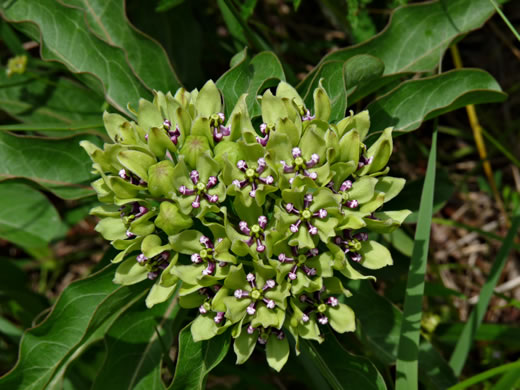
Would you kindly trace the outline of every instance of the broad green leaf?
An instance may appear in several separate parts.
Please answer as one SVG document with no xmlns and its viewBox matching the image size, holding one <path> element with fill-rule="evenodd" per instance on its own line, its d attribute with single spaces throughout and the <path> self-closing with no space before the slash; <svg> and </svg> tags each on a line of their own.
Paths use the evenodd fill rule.
<svg viewBox="0 0 520 390">
<path fill-rule="evenodd" d="M 345 61 L 356 55 L 363 54 L 374 55 L 384 62 L 384 76 L 405 72 L 426 72 L 434 69 L 445 51 L 454 40 L 470 31 L 478 28 L 494 13 L 494 9 L 489 0 L 454 0 L 448 1 L 439 0 L 401 7 L 394 12 L 390 21 L 386 28 L 372 39 L 361 44 L 332 52 L 323 58 L 316 68 L 302 82 L 299 87 L 300 91 L 307 90 L 321 64 L 327 61 Z"/>
<path fill-rule="evenodd" d="M 398 351 L 396 385 L 396 390 L 419 389 L 419 375 L 418 364 L 420 333 L 425 276 L 430 236 L 434 189 L 437 152 L 437 129 L 435 129 L 432 139 L 432 144 L 429 156 L 424 186 L 422 191 L 418 217 L 418 222 L 414 239 L 414 245 L 411 258 L 404 303 L 403 316 Z"/>
<path fill-rule="evenodd" d="M 51 388 L 60 382 L 69 363 L 92 343 L 101 339 L 120 314 L 137 301 L 142 300 L 149 283 L 144 283 L 130 287 L 123 287 L 115 285 L 112 281 L 114 269 L 109 266 L 86 279 L 74 283 L 67 287 L 61 295 L 49 315 L 40 325 L 25 332 L 20 345 L 19 359 L 16 365 L 10 372 L 0 379 L 0 388 L 30 390 Z"/>
<path fill-rule="evenodd" d="M 125 0 L 106 1 L 102 0 L 62 0 L 63 4 L 83 10 L 87 23 L 88 28 L 99 38 L 112 46 L 115 46 L 123 50 L 130 68 L 144 85 L 147 89 L 174 93 L 181 85 L 165 51 L 158 42 L 136 29 L 130 22 L 125 13 Z"/>
<path fill-rule="evenodd" d="M 5 133 L 0 133 L 0 180 L 19 178 L 24 178 L 35 182 L 62 198 L 73 199 L 93 195 L 93 191 L 89 184 L 95 177 L 91 172 L 91 160 L 79 145 L 80 140 L 85 139 L 100 145 L 99 139 L 92 136 L 73 137 L 57 140 L 42 138 L 13 136 Z"/>
<path fill-rule="evenodd" d="M 395 132 L 407 132 L 417 129 L 422 122 L 470 104 L 490 103 L 503 101 L 506 97 L 493 77 L 485 71 L 474 69 L 463 69 L 447 72 L 439 75 L 421 79 L 408 81 L 373 102 L 367 107 L 370 113 L 371 128 L 377 131 L 382 130 L 386 127 L 393 126 Z"/>
<path fill-rule="evenodd" d="M 247 93 L 246 101 L 249 113 L 252 118 L 260 114 L 260 106 L 256 98 L 269 81 L 276 85 L 278 81 L 285 81 L 285 77 L 281 63 L 274 53 L 270 52 L 261 52 L 251 59 L 246 57 L 220 77 L 216 83 L 217 87 L 222 91 L 224 97 L 226 117 L 228 116 L 242 94 Z"/>
<path fill-rule="evenodd" d="M 20 0 L 8 4 L 8 8 L 2 5 L 1 14 L 9 22 L 16 23 L 15 27 L 37 42 L 41 43 L 41 58 L 48 61 L 57 61 L 64 64 L 67 68 L 94 89 L 104 94 L 107 101 L 117 109 L 130 115 L 132 114 L 126 109 L 128 102 L 136 108 L 139 97 L 151 98 L 152 94 L 141 82 L 126 61 L 126 53 L 118 47 L 112 46 L 98 38 L 88 29 L 84 12 L 80 9 L 68 7 L 53 0 L 43 0 L 36 2 L 29 0 Z"/>
<path fill-rule="evenodd" d="M 0 237 L 24 248 L 38 248 L 46 245 L 54 239 L 62 236 L 66 233 L 67 227 L 61 220 L 58 213 L 48 198 L 41 193 L 30 186 L 25 184 L 7 181 L 5 182 L 0 182 L 0 198 L 9 207 L 0 208 Z"/>
<path fill-rule="evenodd" d="M 472 311 L 457 343 L 454 351 L 450 359 L 450 366 L 454 369 L 455 373 L 460 375 L 475 338 L 475 334 L 483 320 L 484 316 L 486 312 L 494 289 L 501 275 L 508 258 L 509 253 L 520 226 L 520 207 L 517 207 L 514 213 L 514 217 L 507 235 L 494 261 L 488 277 L 481 290 L 478 303 Z"/>
<path fill-rule="evenodd" d="M 229 331 L 205 341 L 194 342 L 191 333 L 191 324 L 183 329 L 179 335 L 179 349 L 177 362 L 174 379 L 168 389 L 171 390 L 183 390 L 187 389 L 194 390 L 204 390 L 208 373 L 213 369 L 223 360 L 227 353 L 231 342 Z"/>
<path fill-rule="evenodd" d="M 92 390 L 117 389 L 141 389 L 145 390 L 164 389 L 161 379 L 161 363 L 165 350 L 167 351 L 173 340 L 172 325 L 180 307 L 176 300 L 172 299 L 167 302 L 154 306 L 151 310 L 147 308 L 141 300 L 137 302 L 127 311 L 120 316 L 105 335 L 106 356 L 102 367 L 96 376 Z"/>
<path fill-rule="evenodd" d="M 49 81 L 44 74 L 36 73 L 37 77 L 33 74 L 18 75 L 7 78 L 5 68 L 0 66 L 0 108 L 14 118 L 22 122 L 36 126 L 35 128 L 27 127 L 19 129 L 40 131 L 53 130 L 53 127 L 61 127 L 65 130 L 79 123 L 83 123 L 81 130 L 86 130 L 104 127 L 101 120 L 103 99 L 93 91 L 70 79 L 61 77 L 54 81 Z M 4 126 L 1 130 L 16 130 L 16 128 L 8 128 Z"/>
<path fill-rule="evenodd" d="M 328 333 L 325 337 L 325 341 L 320 345 L 312 341 L 301 340 L 302 353 L 309 356 L 333 390 L 345 390 L 350 389 L 383 390 L 387 388 L 381 375 L 370 361 L 364 357 L 353 355 L 344 349 L 332 333 Z"/>
</svg>

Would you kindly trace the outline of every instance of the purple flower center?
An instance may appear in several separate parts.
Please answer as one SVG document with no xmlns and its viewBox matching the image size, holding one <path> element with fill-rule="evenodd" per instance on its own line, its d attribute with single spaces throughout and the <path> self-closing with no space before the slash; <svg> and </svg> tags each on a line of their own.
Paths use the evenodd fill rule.
<svg viewBox="0 0 520 390">
<path fill-rule="evenodd" d="M 208 191 L 217 185 L 218 181 L 217 176 L 210 176 L 205 184 L 200 181 L 200 176 L 198 171 L 194 170 L 190 172 L 190 178 L 193 184 L 194 184 L 194 188 L 189 188 L 183 185 L 179 187 L 178 191 L 181 195 L 186 196 L 196 196 L 192 203 L 192 207 L 196 209 L 200 207 L 201 199 L 205 198 L 209 203 L 217 203 L 219 199 L 218 195 L 214 194 L 209 194 Z"/>
</svg>

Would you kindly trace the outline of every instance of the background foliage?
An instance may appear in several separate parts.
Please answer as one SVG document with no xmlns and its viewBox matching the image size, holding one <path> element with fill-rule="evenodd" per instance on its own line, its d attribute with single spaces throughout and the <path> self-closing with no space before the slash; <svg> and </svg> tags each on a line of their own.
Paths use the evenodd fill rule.
<svg viewBox="0 0 520 390">
<path fill-rule="evenodd" d="M 520 370 L 514 353 L 519 351 L 519 268 L 514 259 L 506 263 L 510 253 L 518 255 L 520 169 L 518 143 L 518 100 L 520 48 L 490 0 L 366 0 L 326 1 L 300 0 L 195 1 L 9 0 L 1 4 L 0 135 L 0 262 L 0 374 L 0 389 L 84 389 L 287 388 L 293 386 L 322 389 L 373 388 L 480 388 L 511 389 L 518 385 Z M 394 267 L 375 273 L 379 281 L 347 281 L 353 296 L 349 301 L 358 316 L 357 334 L 329 337 L 323 345 L 305 343 L 300 358 L 291 360 L 279 376 L 268 369 L 260 352 L 237 371 L 226 335 L 195 344 L 185 326 L 192 319 L 171 300 L 148 310 L 142 301 L 150 285 L 123 287 L 112 284 L 111 251 L 93 230 L 96 222 L 87 212 L 97 203 L 89 184 L 93 179 L 88 156 L 78 147 L 81 139 L 101 144 L 108 139 L 100 119 L 104 110 L 132 115 L 140 97 L 151 99 L 153 90 L 198 89 L 209 78 L 222 90 L 228 110 L 244 92 L 252 117 L 260 112 L 255 96 L 284 79 L 295 86 L 311 108 L 312 92 L 321 77 L 332 102 L 332 119 L 342 118 L 347 110 L 369 109 L 374 135 L 390 125 L 396 128 L 395 150 L 390 164 L 393 175 L 407 178 L 407 187 L 389 208 L 410 208 L 413 212 L 402 229 L 380 237 L 396 259 Z M 7 76 L 7 60 L 17 55 L 27 56 L 27 70 Z M 514 27 L 520 20 L 520 4 L 508 1 L 502 8 Z M 467 106 L 484 103 L 476 112 Z M 460 70 L 459 53 L 466 68 Z"/>
</svg>

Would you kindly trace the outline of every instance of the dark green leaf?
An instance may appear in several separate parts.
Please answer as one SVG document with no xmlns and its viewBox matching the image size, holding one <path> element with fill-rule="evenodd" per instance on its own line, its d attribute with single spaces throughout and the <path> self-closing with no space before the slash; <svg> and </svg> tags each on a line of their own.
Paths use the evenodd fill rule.
<svg viewBox="0 0 520 390">
<path fill-rule="evenodd" d="M 63 236 L 66 232 L 67 228 L 62 222 L 58 213 L 54 207 L 46 197 L 38 191 L 26 184 L 9 182 L 0 182 L 0 198 L 8 207 L 0 208 L 0 237 L 25 248 L 36 248 L 44 246 L 54 239 Z"/>
<path fill-rule="evenodd" d="M 80 198 L 94 193 L 89 184 L 95 176 L 91 173 L 91 161 L 88 156 L 79 145 L 80 140 L 87 139 L 99 145 L 99 139 L 92 136 L 73 137 L 65 139 L 55 140 L 43 138 L 27 137 L 19 137 L 0 132 L 0 173 L 0 180 L 16 178 L 23 178 L 31 180 L 51 191 L 60 197 L 67 199 Z"/>
<path fill-rule="evenodd" d="M 30 390 L 51 388 L 60 382 L 69 363 L 92 343 L 102 338 L 105 333 L 117 317 L 135 302 L 142 299 L 148 284 L 144 283 L 134 286 L 127 287 L 115 285 L 112 281 L 114 268 L 110 266 L 84 280 L 73 283 L 65 289 L 47 318 L 38 326 L 27 331 L 24 335 L 21 342 L 19 359 L 15 367 L 5 376 L 0 379 L 0 388 L 11 389 L 23 389 Z"/>
<path fill-rule="evenodd" d="M 180 308 L 176 300 L 172 299 L 150 309 L 146 308 L 143 301 L 138 301 L 127 311 L 120 316 L 105 335 L 105 341 L 107 354 L 103 366 L 97 374 L 92 389 L 141 389 L 145 390 L 164 389 L 161 379 L 161 362 L 164 350 L 168 351 L 173 339 L 172 326 L 173 321 Z"/>
<path fill-rule="evenodd" d="M 390 126 L 394 127 L 394 132 L 407 132 L 417 129 L 423 121 L 436 117 L 442 114 L 471 104 L 490 103 L 503 101 L 506 97 L 493 77 L 484 71 L 475 69 L 464 69 L 451 71 L 439 75 L 417 80 L 407 81 L 392 91 L 376 100 L 368 106 L 371 120 L 371 129 L 378 131 Z"/>
<path fill-rule="evenodd" d="M 361 389 L 371 389 L 382 390 L 387 388 L 381 375 L 370 361 L 366 358 L 354 355 L 345 350 L 339 343 L 333 334 L 329 333 L 322 344 L 318 344 L 312 341 L 302 340 L 302 353 L 307 354 L 313 360 L 315 365 L 334 390 Z"/>
<path fill-rule="evenodd" d="M 279 81 L 285 81 L 285 77 L 281 63 L 274 53 L 270 52 L 263 52 L 250 59 L 246 57 L 223 75 L 219 79 L 216 83 L 218 88 L 223 92 L 226 110 L 226 116 L 228 116 L 235 105 L 238 99 L 242 94 L 247 93 L 248 95 L 246 101 L 251 118 L 260 114 L 260 107 L 256 98 L 259 94 L 267 82 L 275 82 L 274 85 Z"/>
<path fill-rule="evenodd" d="M 230 346 L 231 340 L 229 332 L 216 336 L 206 341 L 194 342 L 191 333 L 191 324 L 183 329 L 179 334 L 179 349 L 176 369 L 174 378 L 168 390 L 183 390 L 187 389 L 194 390 L 204 390 L 208 373 L 213 369 L 223 360 L 227 353 Z"/>
<path fill-rule="evenodd" d="M 172 93 L 179 88 L 180 84 L 166 53 L 159 43 L 136 29 L 127 18 L 125 11 L 125 0 L 115 0 L 111 1 L 99 0 L 61 0 L 63 4 L 80 9 L 84 12 L 90 30 L 98 37 L 110 45 L 121 48 L 124 52 L 129 66 L 144 85 L 151 90 L 157 90 L 165 92 L 172 91 Z"/>
<path fill-rule="evenodd" d="M 5 68 L 0 67 L 0 108 L 14 118 L 25 123 L 31 123 L 37 126 L 42 126 L 41 131 L 52 130 L 54 126 L 58 127 L 83 122 L 82 130 L 103 127 L 101 119 L 103 100 L 100 96 L 78 83 L 63 77 L 57 78 L 52 75 L 40 74 L 31 74 L 17 75 L 7 78 Z M 28 128 L 24 130 L 32 130 Z"/>
<path fill-rule="evenodd" d="M 334 60 L 345 61 L 356 55 L 363 54 L 368 54 L 376 56 L 384 62 L 384 76 L 404 72 L 426 72 L 435 68 L 444 52 L 455 39 L 479 27 L 494 13 L 494 9 L 489 0 L 459 0 L 443 1 L 439 0 L 401 7 L 394 12 L 388 26 L 374 38 L 361 44 L 332 52 L 321 60 L 321 63 Z M 318 67 L 309 74 L 299 87 L 305 88 L 313 79 Z"/>
<path fill-rule="evenodd" d="M 126 107 L 128 102 L 136 108 L 139 97 L 150 98 L 151 92 L 141 82 L 127 63 L 125 52 L 119 48 L 108 44 L 98 38 L 88 29 L 83 11 L 63 5 L 53 0 L 43 0 L 36 2 L 29 0 L 18 0 L 9 3 L 1 9 L 2 15 L 8 22 L 17 22 L 16 27 L 33 39 L 41 43 L 41 55 L 44 60 L 60 62 L 94 89 L 104 94 L 108 102 L 121 111 L 130 114 Z"/>
</svg>

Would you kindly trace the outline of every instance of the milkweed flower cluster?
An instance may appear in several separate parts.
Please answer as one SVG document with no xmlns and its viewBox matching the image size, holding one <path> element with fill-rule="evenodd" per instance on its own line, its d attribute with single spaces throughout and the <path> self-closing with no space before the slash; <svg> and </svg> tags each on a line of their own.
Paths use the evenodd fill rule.
<svg viewBox="0 0 520 390">
<path fill-rule="evenodd" d="M 211 80 L 200 91 L 179 89 L 174 95 L 156 92 L 153 102 L 140 100 L 135 122 L 116 114 L 104 113 L 104 123 L 112 142 L 102 149 L 86 141 L 81 144 L 93 161 L 93 168 L 101 177 L 92 184 L 102 204 L 91 211 L 101 219 L 96 228 L 119 252 L 112 261 L 119 264 L 113 281 L 126 286 L 150 279 L 155 281 L 145 301 L 148 307 L 169 299 L 177 290 L 180 306 L 194 310 L 197 316 L 190 327 L 194 341 L 206 340 L 230 330 L 238 363 L 246 362 L 257 345 L 265 345 L 268 364 L 277 370 L 282 368 L 289 356 L 288 332 L 295 340 L 298 354 L 300 338 L 322 342 L 327 327 L 339 333 L 355 331 L 355 314 L 348 304 L 349 293 L 341 280 L 366 278 L 362 269 L 378 269 L 393 263 L 386 247 L 371 239 L 374 233 L 387 233 L 398 227 L 409 211 L 380 211 L 384 203 L 397 196 L 405 180 L 388 176 L 387 163 L 392 150 L 391 128 L 385 130 L 368 149 L 363 142 L 369 130 L 368 111 L 352 114 L 336 123 L 329 123 L 331 104 L 321 84 L 313 92 L 314 106 L 312 113 L 293 87 L 282 81 L 273 93 L 269 90 L 257 98 L 262 117 L 251 118 L 244 94 L 226 117 L 220 92 Z"/>
</svg>

